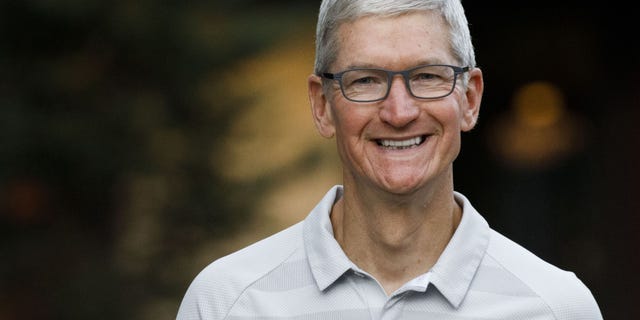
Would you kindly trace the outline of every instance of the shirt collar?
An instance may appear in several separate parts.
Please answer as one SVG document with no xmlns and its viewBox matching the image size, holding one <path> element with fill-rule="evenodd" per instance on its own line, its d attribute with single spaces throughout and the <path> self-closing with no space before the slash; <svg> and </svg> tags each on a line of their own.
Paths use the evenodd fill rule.
<svg viewBox="0 0 640 320">
<path fill-rule="evenodd" d="M 304 244 L 310 266 L 317 285 L 320 290 L 324 290 L 332 284 L 346 272 L 351 269 L 356 269 L 354 264 L 350 261 L 334 237 L 330 216 L 333 205 L 342 195 L 342 186 L 334 186 L 324 197 L 311 212 L 304 222 Z"/>
<path fill-rule="evenodd" d="M 454 195 L 457 202 L 462 206 L 463 210 L 462 218 L 452 238 L 436 263 L 431 270 L 432 274 L 431 278 L 431 282 L 447 299 L 456 309 L 461 304 L 469 289 L 472 281 L 488 248 L 490 235 L 490 229 L 487 223 L 481 215 L 474 209 L 466 197 L 461 194 L 456 192 Z"/>
<path fill-rule="evenodd" d="M 488 246 L 490 231 L 488 224 L 472 206 L 466 197 L 459 193 L 454 193 L 455 199 L 463 208 L 462 219 L 452 238 L 436 263 L 430 271 L 426 281 L 432 283 L 439 291 L 456 309 L 465 297 Z M 343 275 L 348 270 L 359 270 L 346 255 L 334 237 L 330 216 L 333 205 L 342 195 L 342 186 L 334 186 L 311 212 L 304 222 L 304 244 L 310 266 L 317 285 L 320 290 L 325 290 Z"/>
</svg>

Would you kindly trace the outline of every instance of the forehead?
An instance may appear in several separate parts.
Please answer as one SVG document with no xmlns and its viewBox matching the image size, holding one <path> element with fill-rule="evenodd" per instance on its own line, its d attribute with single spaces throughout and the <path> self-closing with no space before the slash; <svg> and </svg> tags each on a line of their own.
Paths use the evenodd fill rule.
<svg viewBox="0 0 640 320">
<path fill-rule="evenodd" d="M 337 31 L 338 43 L 338 50 L 334 67 L 338 69 L 343 69 L 353 67 L 377 67 L 394 69 L 411 67 L 416 65 L 430 63 L 451 63 L 453 59 L 450 48 L 448 28 L 443 18 L 433 11 L 418 11 L 411 13 L 391 17 L 381 16 L 367 16 L 342 24 Z"/>
</svg>

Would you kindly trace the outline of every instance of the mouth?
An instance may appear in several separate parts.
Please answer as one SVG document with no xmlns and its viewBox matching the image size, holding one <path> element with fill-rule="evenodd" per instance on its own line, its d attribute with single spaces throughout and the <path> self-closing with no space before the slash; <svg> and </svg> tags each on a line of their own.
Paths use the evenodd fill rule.
<svg viewBox="0 0 640 320">
<path fill-rule="evenodd" d="M 421 145 L 427 138 L 427 136 L 423 135 L 421 136 L 415 137 L 408 139 L 402 140 L 380 139 L 376 139 L 375 141 L 377 145 L 383 148 L 390 150 L 401 150 L 415 148 Z"/>
</svg>

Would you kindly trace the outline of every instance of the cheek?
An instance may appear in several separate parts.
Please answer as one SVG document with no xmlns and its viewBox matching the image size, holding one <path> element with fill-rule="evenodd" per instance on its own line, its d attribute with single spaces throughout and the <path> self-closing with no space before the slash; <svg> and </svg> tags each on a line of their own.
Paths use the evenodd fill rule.
<svg viewBox="0 0 640 320">
<path fill-rule="evenodd" d="M 449 106 L 448 112 L 443 113 L 441 122 L 443 133 L 443 143 L 442 147 L 444 148 L 443 155 L 447 158 L 451 158 L 455 159 L 460 151 L 461 143 L 462 121 L 462 116 L 458 107 L 459 106 Z"/>
<path fill-rule="evenodd" d="M 448 103 L 450 104 L 443 104 L 432 108 L 430 113 L 432 118 L 438 122 L 442 134 L 450 135 L 451 134 L 459 134 L 463 120 L 463 118 L 459 104 Z"/>
<path fill-rule="evenodd" d="M 349 139 L 361 136 L 363 131 L 371 120 L 372 116 L 372 112 L 375 112 L 375 109 L 369 108 L 362 106 L 355 106 L 342 103 L 337 103 L 333 109 L 334 118 L 334 122 L 336 126 L 336 130 L 340 132 L 343 138 Z"/>
<path fill-rule="evenodd" d="M 368 141 L 365 133 L 372 118 L 372 112 L 375 112 L 375 109 L 366 109 L 360 106 L 355 106 L 341 105 L 335 111 L 335 116 L 336 140 L 339 154 L 344 163 L 351 163 L 364 156 Z"/>
</svg>

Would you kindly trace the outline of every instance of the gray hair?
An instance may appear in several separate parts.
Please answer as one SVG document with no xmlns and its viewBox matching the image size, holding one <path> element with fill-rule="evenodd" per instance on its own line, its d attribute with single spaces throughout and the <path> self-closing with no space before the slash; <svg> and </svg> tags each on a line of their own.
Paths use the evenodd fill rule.
<svg viewBox="0 0 640 320">
<path fill-rule="evenodd" d="M 417 11 L 433 10 L 440 13 L 448 27 L 450 35 L 450 46 L 454 56 L 461 64 L 471 67 L 475 67 L 475 56 L 467 20 L 460 0 L 323 0 L 320 7 L 316 33 L 316 48 L 315 73 L 327 72 L 337 56 L 339 43 L 337 36 L 337 30 L 341 24 L 354 21 L 362 17 L 375 15 L 384 16 L 396 16 Z"/>
</svg>

